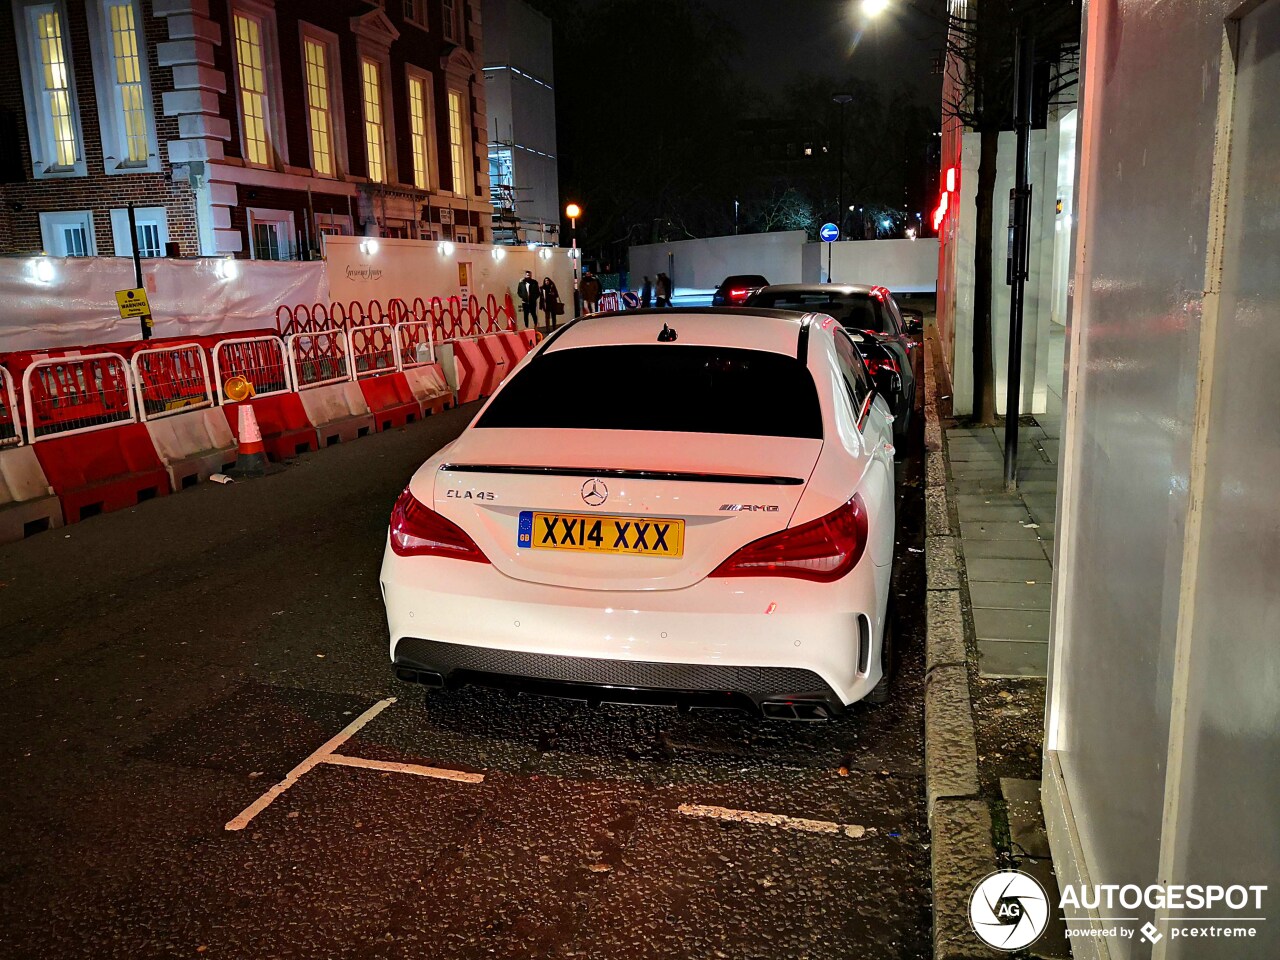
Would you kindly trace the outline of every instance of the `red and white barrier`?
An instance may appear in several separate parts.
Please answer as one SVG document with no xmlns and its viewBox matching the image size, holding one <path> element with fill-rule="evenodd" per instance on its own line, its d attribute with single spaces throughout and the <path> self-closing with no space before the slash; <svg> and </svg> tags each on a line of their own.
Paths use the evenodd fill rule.
<svg viewBox="0 0 1280 960">
<path fill-rule="evenodd" d="M 316 332 L 291 335 L 285 339 L 285 350 L 288 361 L 290 381 L 294 390 L 301 391 L 326 385 L 352 380 L 349 348 L 346 333 L 339 330 L 326 330 Z"/>
<path fill-rule="evenodd" d="M 264 397 L 288 392 L 291 388 L 290 372 L 283 341 L 277 336 L 267 336 L 223 339 L 216 342 L 212 349 L 216 393 L 222 397 L 228 379 L 239 376 L 251 384 L 256 397 Z"/>
<path fill-rule="evenodd" d="M 209 408 L 215 406 L 215 393 L 205 351 L 199 343 L 184 342 L 136 350 L 129 359 L 136 394 L 139 419 L 148 421 L 196 409 Z"/>
</svg>

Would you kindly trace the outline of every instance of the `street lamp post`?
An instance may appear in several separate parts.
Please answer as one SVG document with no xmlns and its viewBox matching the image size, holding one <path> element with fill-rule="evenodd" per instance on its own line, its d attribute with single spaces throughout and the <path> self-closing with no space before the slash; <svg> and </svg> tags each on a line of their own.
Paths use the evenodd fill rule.
<svg viewBox="0 0 1280 960">
<path fill-rule="evenodd" d="M 846 93 L 837 93 L 832 95 L 832 101 L 839 105 L 838 183 L 838 198 L 836 223 L 837 229 L 837 240 L 843 239 L 843 225 L 845 217 L 845 208 L 843 200 L 844 152 L 844 107 L 853 100 L 853 95 Z M 829 245 L 828 282 L 832 282 Z"/>
<path fill-rule="evenodd" d="M 581 207 L 575 203 L 569 203 L 564 210 L 571 223 L 571 254 L 573 261 L 573 270 L 574 292 L 573 296 L 574 310 L 574 319 L 579 316 L 579 274 L 578 253 L 576 241 L 576 220 L 581 214 Z"/>
</svg>

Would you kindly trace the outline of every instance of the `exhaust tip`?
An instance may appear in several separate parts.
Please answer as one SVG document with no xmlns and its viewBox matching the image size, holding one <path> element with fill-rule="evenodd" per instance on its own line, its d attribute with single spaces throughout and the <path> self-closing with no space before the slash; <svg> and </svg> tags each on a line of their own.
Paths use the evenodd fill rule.
<svg viewBox="0 0 1280 960">
<path fill-rule="evenodd" d="M 778 701 L 766 701 L 761 704 L 762 715 L 767 719 L 802 721 L 816 722 L 830 719 L 831 713 L 826 704 L 813 701 L 801 701 L 782 700 Z"/>
</svg>

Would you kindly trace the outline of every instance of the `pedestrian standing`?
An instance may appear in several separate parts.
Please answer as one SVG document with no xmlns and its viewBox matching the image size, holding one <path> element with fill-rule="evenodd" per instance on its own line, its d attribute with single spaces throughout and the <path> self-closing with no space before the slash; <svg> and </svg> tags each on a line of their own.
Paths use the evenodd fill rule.
<svg viewBox="0 0 1280 960">
<path fill-rule="evenodd" d="M 644 276 L 641 292 L 641 307 L 647 309 L 651 307 L 653 295 L 653 285 L 648 275 Z"/>
<path fill-rule="evenodd" d="M 590 313 L 597 312 L 602 291 L 602 285 L 599 279 L 595 274 L 588 272 L 583 276 L 580 286 L 585 312 Z"/>
<path fill-rule="evenodd" d="M 544 277 L 541 287 L 541 304 L 548 327 L 554 328 L 556 324 L 556 316 L 563 312 L 563 308 L 556 285 L 549 277 Z"/>
<path fill-rule="evenodd" d="M 537 326 L 537 312 L 540 295 L 540 288 L 531 271 L 526 270 L 523 278 L 518 285 L 517 292 L 522 305 L 522 321 L 525 327 Z"/>
<path fill-rule="evenodd" d="M 656 307 L 660 309 L 671 307 L 671 283 L 669 277 L 664 273 L 660 272 L 657 276 L 655 289 L 656 299 Z"/>
</svg>

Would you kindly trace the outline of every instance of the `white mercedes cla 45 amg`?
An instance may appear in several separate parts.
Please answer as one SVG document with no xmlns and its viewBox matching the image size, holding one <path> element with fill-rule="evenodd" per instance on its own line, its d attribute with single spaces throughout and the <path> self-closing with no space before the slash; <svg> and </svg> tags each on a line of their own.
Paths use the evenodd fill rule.
<svg viewBox="0 0 1280 960">
<path fill-rule="evenodd" d="M 887 607 L 895 534 L 894 474 L 891 418 L 848 334 L 829 317 L 782 311 L 707 310 L 599 314 L 563 326 L 523 360 L 461 435 L 418 468 L 393 510 L 381 576 L 395 670 L 400 679 L 437 686 L 467 683 L 510 686 L 600 702 L 739 707 L 775 718 L 822 719 L 867 696 L 883 698 L 891 649 Z"/>
</svg>

